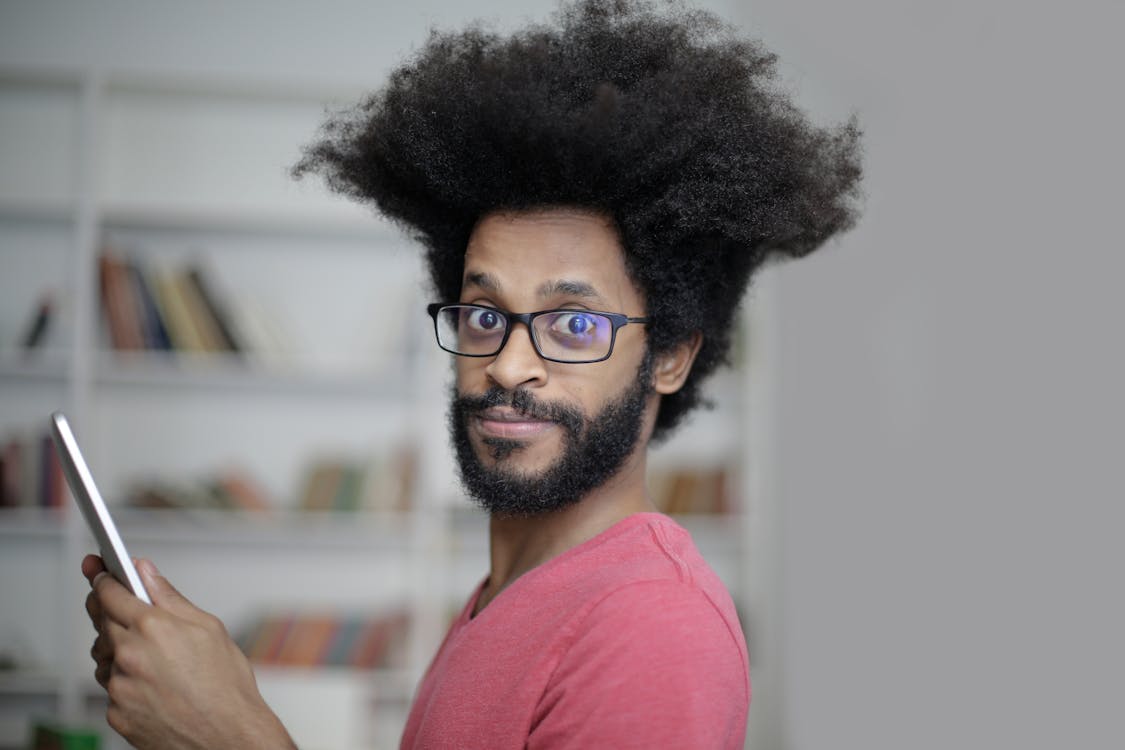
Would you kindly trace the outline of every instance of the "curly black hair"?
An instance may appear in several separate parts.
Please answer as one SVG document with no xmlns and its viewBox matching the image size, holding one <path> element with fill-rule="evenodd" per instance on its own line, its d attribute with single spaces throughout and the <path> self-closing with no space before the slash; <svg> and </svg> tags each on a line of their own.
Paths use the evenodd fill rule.
<svg viewBox="0 0 1125 750">
<path fill-rule="evenodd" d="M 565 206 L 583 208 L 611 217 L 620 235 L 628 269 L 646 301 L 650 350 L 660 354 L 702 332 L 702 346 L 684 388 L 662 399 L 652 439 L 660 439 L 701 402 L 700 383 L 727 359 L 733 321 L 753 271 L 772 255 L 802 257 L 856 222 L 860 176 L 860 134 L 855 120 L 830 129 L 812 125 L 777 83 L 774 55 L 755 42 L 743 39 L 713 15 L 675 5 L 629 0 L 583 0 L 560 10 L 553 25 L 535 25 L 507 37 L 478 26 L 455 32 L 432 31 L 426 44 L 391 76 L 388 85 L 353 109 L 331 117 L 293 170 L 295 176 L 319 172 L 334 190 L 368 202 L 412 232 L 425 245 L 430 273 L 440 300 L 458 300 L 466 245 L 475 224 L 489 212 Z"/>
</svg>

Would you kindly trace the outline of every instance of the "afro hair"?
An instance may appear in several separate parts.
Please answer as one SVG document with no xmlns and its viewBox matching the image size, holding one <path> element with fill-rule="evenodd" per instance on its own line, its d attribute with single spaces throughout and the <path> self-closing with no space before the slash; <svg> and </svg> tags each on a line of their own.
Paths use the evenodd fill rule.
<svg viewBox="0 0 1125 750">
<path fill-rule="evenodd" d="M 701 401 L 700 384 L 727 358 L 735 315 L 753 272 L 770 256 L 802 257 L 856 222 L 861 172 L 859 130 L 854 121 L 831 129 L 812 125 L 776 82 L 775 56 L 755 42 L 742 39 L 711 14 L 674 5 L 624 0 L 584 0 L 561 9 L 552 23 L 504 36 L 476 25 L 457 32 L 432 32 L 424 46 L 390 77 L 389 84 L 353 109 L 332 116 L 292 171 L 322 174 L 332 189 L 374 205 L 422 241 L 435 290 L 443 302 L 459 299 L 465 247 L 476 223 L 489 212 L 566 206 L 590 210 L 611 217 L 619 233 L 629 272 L 646 300 L 650 351 L 661 353 L 701 332 L 703 342 L 688 380 L 679 392 L 662 398 L 653 438 L 660 439 Z"/>
</svg>

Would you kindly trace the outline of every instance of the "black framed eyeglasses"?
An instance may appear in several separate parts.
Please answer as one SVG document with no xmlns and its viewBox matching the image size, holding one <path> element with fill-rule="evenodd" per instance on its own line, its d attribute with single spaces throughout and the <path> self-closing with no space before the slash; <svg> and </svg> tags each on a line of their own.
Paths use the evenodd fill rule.
<svg viewBox="0 0 1125 750">
<path fill-rule="evenodd" d="M 580 309 L 558 309 L 518 314 L 480 305 L 464 304 L 446 305 L 435 303 L 427 306 L 427 312 L 433 318 L 438 345 L 446 351 L 460 356 L 483 357 L 496 356 L 508 341 L 514 322 L 522 323 L 529 329 L 535 350 L 542 359 L 562 363 L 593 363 L 608 359 L 612 353 L 617 331 L 627 324 L 648 324 L 649 318 Z"/>
</svg>

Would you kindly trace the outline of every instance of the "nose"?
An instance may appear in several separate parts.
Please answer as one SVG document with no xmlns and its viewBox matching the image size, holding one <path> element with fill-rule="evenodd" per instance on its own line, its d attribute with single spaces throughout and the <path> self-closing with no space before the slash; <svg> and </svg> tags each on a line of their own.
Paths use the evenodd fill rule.
<svg viewBox="0 0 1125 750">
<path fill-rule="evenodd" d="M 529 328 L 522 323 L 514 321 L 507 341 L 499 353 L 495 355 L 486 368 L 487 376 L 501 387 L 508 390 L 513 390 L 519 387 L 532 387 L 544 385 L 547 380 L 546 362 L 538 354 L 533 344 Z"/>
</svg>

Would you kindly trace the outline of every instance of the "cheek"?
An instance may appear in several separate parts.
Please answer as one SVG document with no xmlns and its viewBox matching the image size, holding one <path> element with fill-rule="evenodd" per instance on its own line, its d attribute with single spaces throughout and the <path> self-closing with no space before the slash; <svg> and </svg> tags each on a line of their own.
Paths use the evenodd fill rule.
<svg viewBox="0 0 1125 750">
<path fill-rule="evenodd" d="M 488 358 L 455 357 L 453 370 L 456 384 L 458 391 L 462 393 L 480 393 L 487 389 L 485 382 L 485 369 Z"/>
<path fill-rule="evenodd" d="M 565 403 L 579 409 L 586 418 L 596 415 L 618 394 L 627 383 L 624 378 L 633 378 L 632 372 L 612 366 L 610 359 L 605 362 L 579 365 L 570 365 L 567 370 L 553 373 L 551 380 L 552 394 L 544 397 Z"/>
</svg>

